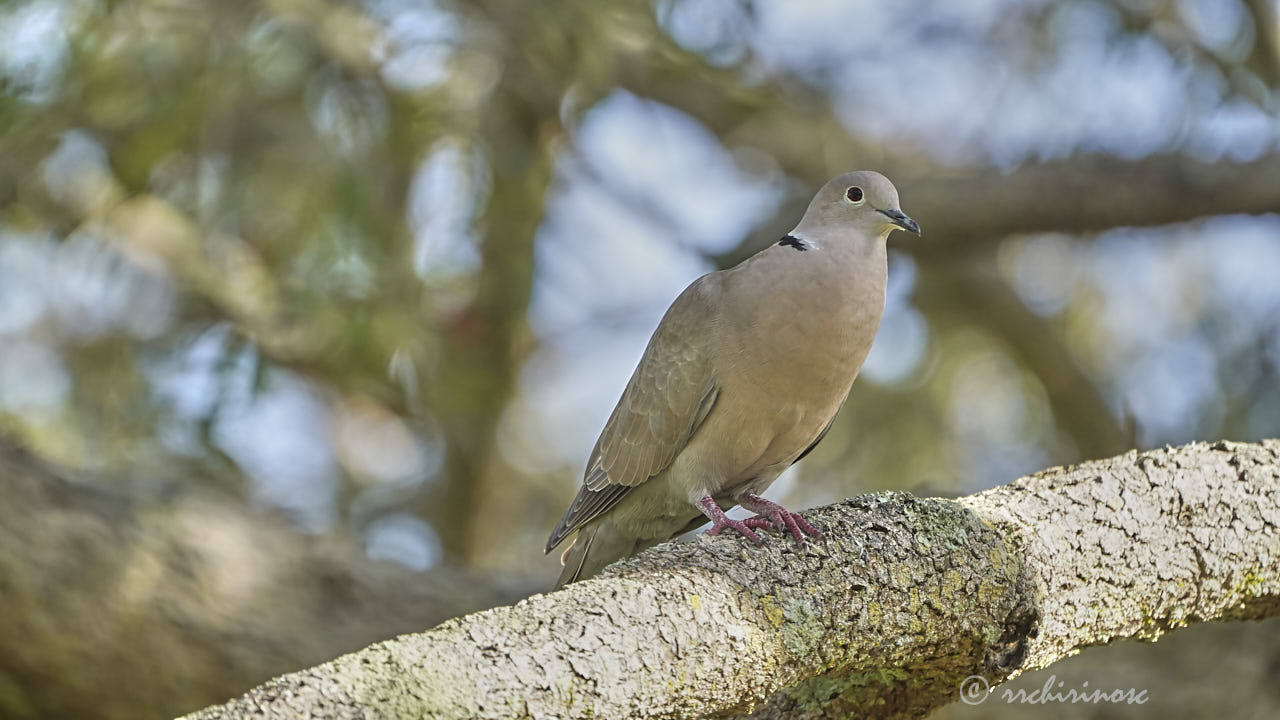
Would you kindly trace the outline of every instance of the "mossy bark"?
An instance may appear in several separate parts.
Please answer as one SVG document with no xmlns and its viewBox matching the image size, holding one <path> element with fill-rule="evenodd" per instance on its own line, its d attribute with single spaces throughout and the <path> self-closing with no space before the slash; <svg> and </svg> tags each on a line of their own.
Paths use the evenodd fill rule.
<svg viewBox="0 0 1280 720">
<path fill-rule="evenodd" d="M 1258 619 L 1280 613 L 1280 441 L 1257 444 L 1198 444 L 1050 470 L 956 502 L 892 493 L 861 496 L 805 514 L 825 535 L 801 550 L 777 534 L 758 550 L 728 536 L 667 545 L 614 566 L 597 578 L 505 607 L 452 620 L 427 633 L 405 636 L 265 684 L 235 701 L 188 716 L 195 720 L 292 717 L 359 718 L 655 718 L 742 717 L 768 718 L 919 717 L 957 698 L 965 677 L 978 674 L 995 684 L 1086 647 L 1128 637 L 1148 638 L 1201 619 Z"/>
</svg>

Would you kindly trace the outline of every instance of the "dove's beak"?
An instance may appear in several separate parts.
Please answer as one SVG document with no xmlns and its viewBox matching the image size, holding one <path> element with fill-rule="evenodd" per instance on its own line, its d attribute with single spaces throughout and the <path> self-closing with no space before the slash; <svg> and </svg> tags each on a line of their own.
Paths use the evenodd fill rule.
<svg viewBox="0 0 1280 720">
<path fill-rule="evenodd" d="M 917 235 L 921 235 L 921 230 L 919 224 L 899 210 L 893 209 L 884 210 L 880 209 L 879 211 L 890 219 L 893 224 L 901 228 Z"/>
</svg>

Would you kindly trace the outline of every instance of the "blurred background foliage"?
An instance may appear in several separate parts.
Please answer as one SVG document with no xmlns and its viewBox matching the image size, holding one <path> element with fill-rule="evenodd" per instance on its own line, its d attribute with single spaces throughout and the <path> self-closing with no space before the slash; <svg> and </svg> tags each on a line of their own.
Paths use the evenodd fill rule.
<svg viewBox="0 0 1280 720">
<path fill-rule="evenodd" d="M 893 237 L 886 319 L 861 379 L 828 439 L 770 492 L 800 508 L 883 487 L 955 496 L 1047 466 L 1186 440 L 1280 436 L 1280 30 L 1276 0 L 967 0 L 947 3 L 706 0 L 516 2 L 512 0 L 6 0 L 0 3 L 0 420 L 9 511 L 0 511 L 0 714 L 10 717 L 159 717 L 195 708 L 290 668 L 548 586 L 556 568 L 540 547 L 574 492 L 590 448 L 665 306 L 697 275 L 735 262 L 785 233 L 821 181 L 848 168 L 877 168 L 893 178 L 925 238 Z M 1272 622 L 1250 647 L 1256 675 L 1235 673 L 1168 707 L 1210 713 L 1229 695 L 1243 717 L 1274 716 L 1279 633 Z M 1206 641 L 1143 656 L 1140 667 L 1238 646 L 1205 631 Z M 1092 710 L 1148 718 L 1153 707 Z M 1098 654 L 1082 678 L 1115 656 Z"/>
</svg>

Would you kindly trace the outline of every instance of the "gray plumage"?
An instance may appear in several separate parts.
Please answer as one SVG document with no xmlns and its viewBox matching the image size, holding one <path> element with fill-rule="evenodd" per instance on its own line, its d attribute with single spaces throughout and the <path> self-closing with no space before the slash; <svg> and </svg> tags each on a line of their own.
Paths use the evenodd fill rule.
<svg viewBox="0 0 1280 720">
<path fill-rule="evenodd" d="M 815 195 L 799 225 L 783 239 L 732 268 L 707 274 L 692 283 L 667 310 L 588 460 L 583 487 L 546 544 L 548 552 L 576 530 L 557 586 L 591 576 L 609 563 L 689 531 L 711 518 L 716 532 L 729 526 L 758 542 L 750 528 L 768 524 L 790 528 L 797 541 L 804 542 L 790 512 L 758 497 L 787 467 L 811 450 L 829 429 L 870 348 L 883 313 L 886 277 L 886 236 L 897 227 L 919 232 L 917 224 L 900 211 L 896 189 L 881 174 L 864 170 L 833 178 Z M 721 511 L 737 504 L 771 514 L 745 523 L 725 519 Z"/>
</svg>

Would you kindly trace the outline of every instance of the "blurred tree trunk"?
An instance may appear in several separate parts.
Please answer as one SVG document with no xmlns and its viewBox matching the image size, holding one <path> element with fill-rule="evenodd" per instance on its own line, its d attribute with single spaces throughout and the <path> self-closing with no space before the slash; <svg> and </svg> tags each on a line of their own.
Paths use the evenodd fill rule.
<svg viewBox="0 0 1280 720">
<path fill-rule="evenodd" d="M 1078 649 L 1126 638 L 1152 639 L 1197 621 L 1280 617 L 1280 440 L 1257 444 L 1203 443 L 1055 468 L 955 502 L 888 492 L 863 496 L 808 513 L 826 537 L 801 552 L 779 535 L 755 551 L 733 536 L 666 545 L 620 564 L 598 577 L 509 607 L 479 613 L 422 634 L 404 637 L 265 684 L 237 700 L 190 715 L 191 720 L 280 719 L 321 712 L 332 718 L 404 717 L 459 718 L 607 717 L 919 718 L 962 697 L 985 700 L 987 687 L 1074 654 Z"/>
<path fill-rule="evenodd" d="M 434 380 L 427 382 L 428 394 L 447 436 L 445 488 L 426 497 L 425 513 L 436 528 L 450 557 L 472 565 L 485 553 L 484 525 L 492 521 L 502 525 L 501 458 L 496 446 L 497 427 L 514 388 L 516 376 L 527 350 L 527 312 L 532 284 L 534 238 L 550 176 L 550 139 L 545 116 L 532 108 L 507 106 L 493 115 L 493 125 L 510 125 L 488 135 L 492 140 L 485 147 L 493 177 L 485 215 L 478 288 L 474 301 L 451 321 L 441 359 L 442 366 L 433 372 Z"/>
<path fill-rule="evenodd" d="M 397 634 L 423 629 L 459 614 L 515 600 L 527 590 L 502 590 L 448 569 L 421 573 L 369 560 L 357 545 L 340 538 L 309 538 L 284 529 L 281 518 L 190 491 L 172 496 L 182 480 L 157 478 L 155 498 L 128 498 L 100 489 L 112 485 L 104 478 L 67 479 L 71 474 L 52 470 L 21 452 L 0 443 L 0 656 L 0 717 L 18 720 L 42 718 L 121 719 L 169 716 L 231 696 L 273 675 L 319 662 Z"/>
<path fill-rule="evenodd" d="M 554 147 L 561 132 L 557 103 L 573 73 L 554 73 L 557 64 L 542 44 L 557 39 L 537 5 L 506 2 L 478 3 L 484 18 L 500 26 L 502 76 L 478 125 L 478 149 L 487 162 L 491 177 L 479 223 L 481 267 L 474 301 L 455 317 L 447 333 L 442 367 L 433 373 L 437 381 L 428 385 L 448 437 L 446 487 L 425 497 L 424 513 L 437 529 L 450 556 L 470 566 L 487 565 L 502 534 L 489 532 L 487 526 L 512 527 L 524 500 L 519 488 L 512 485 L 496 443 L 499 422 L 515 387 L 516 376 L 529 350 L 527 314 L 534 273 L 534 242 L 551 180 Z"/>
</svg>

